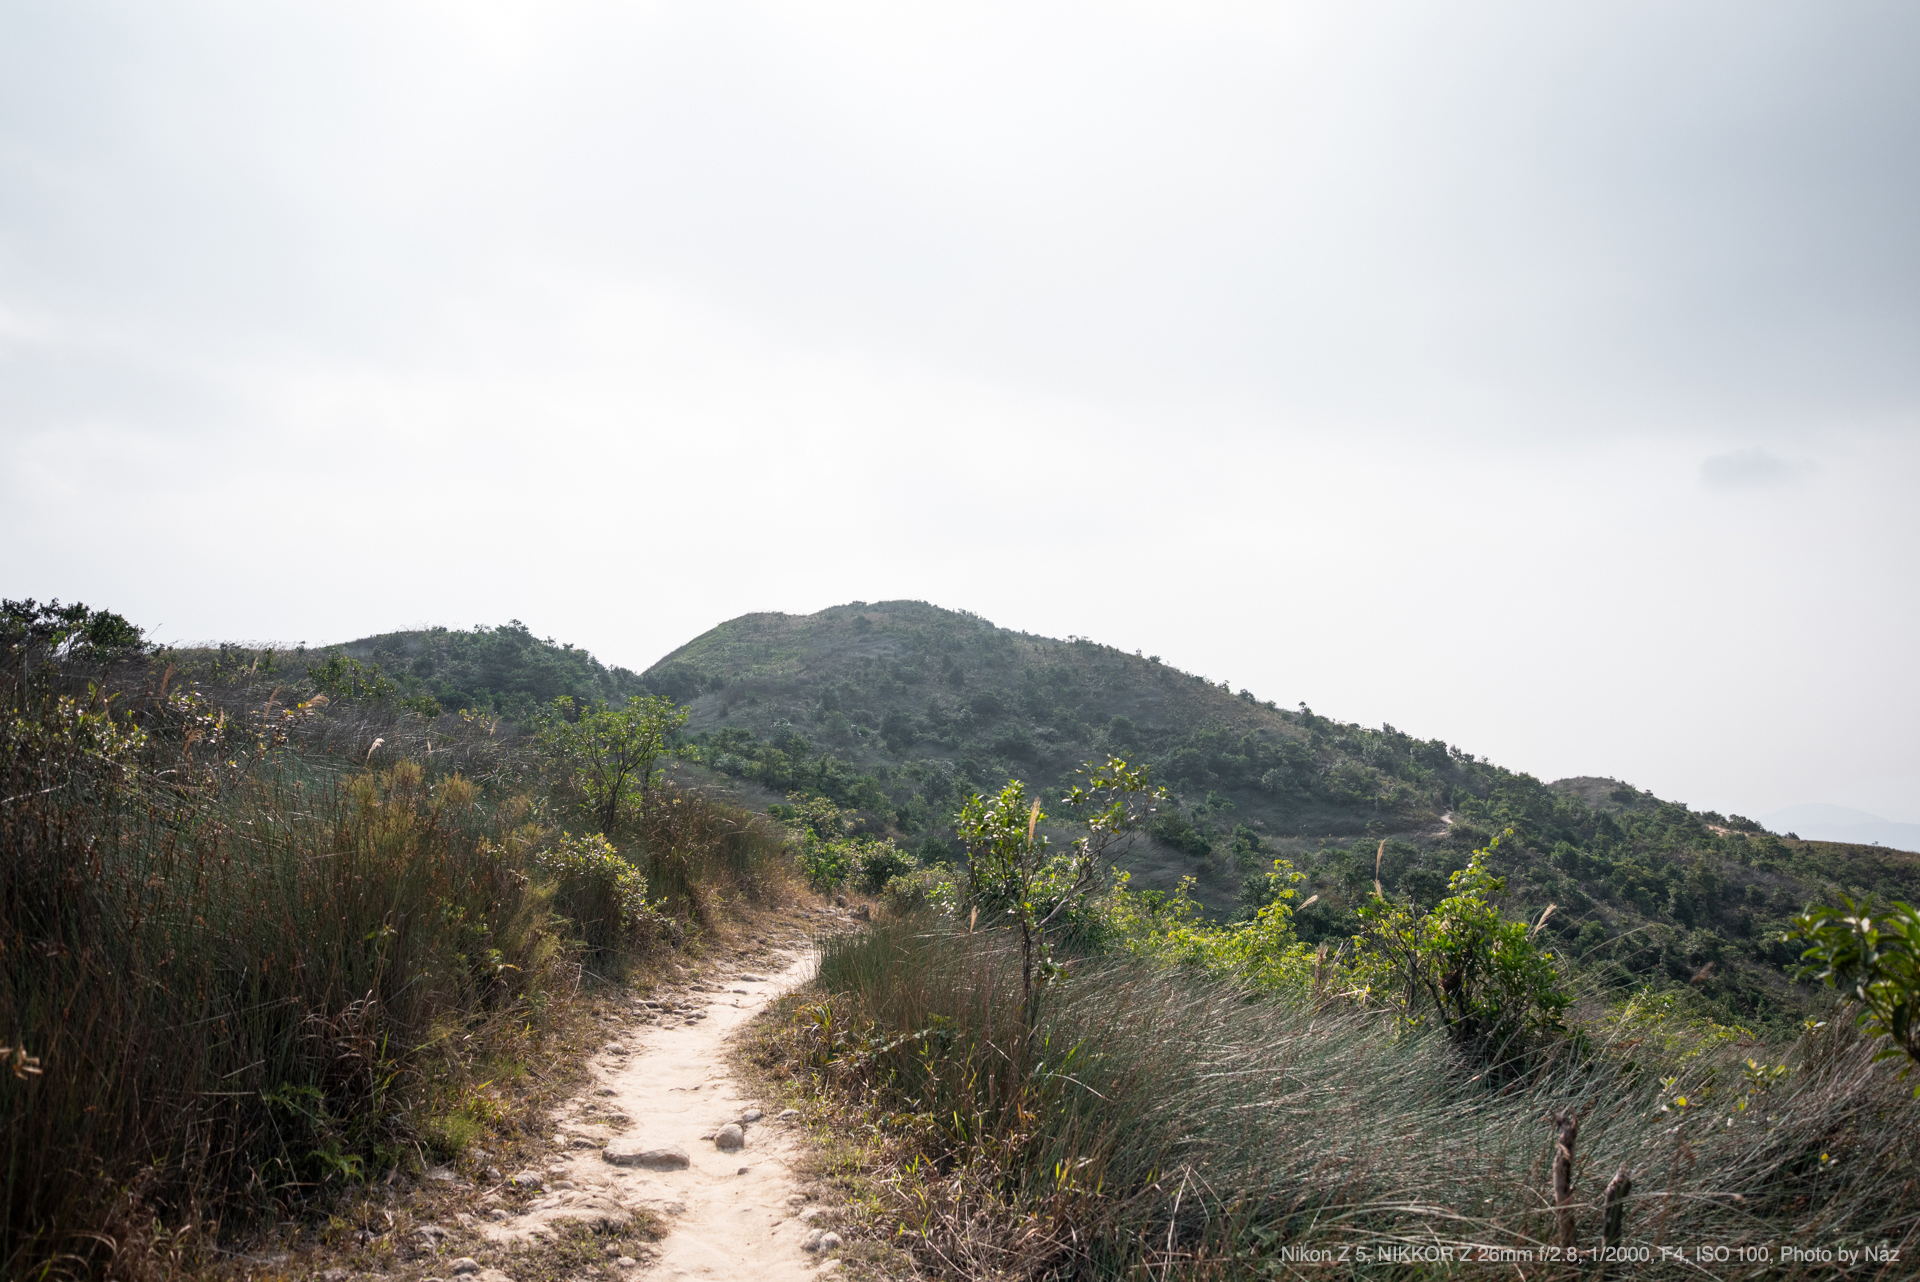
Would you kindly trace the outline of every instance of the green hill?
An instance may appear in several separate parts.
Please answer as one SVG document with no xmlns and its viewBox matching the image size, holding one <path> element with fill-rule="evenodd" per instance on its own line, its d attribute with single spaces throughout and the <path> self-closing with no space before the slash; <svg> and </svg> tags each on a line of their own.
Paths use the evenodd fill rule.
<svg viewBox="0 0 1920 1282">
<path fill-rule="evenodd" d="M 359 662 L 376 664 L 411 696 L 428 695 L 445 709 L 473 709 L 520 717 L 560 696 L 620 701 L 644 690 L 640 678 L 628 668 L 608 668 L 586 651 L 564 643 L 535 638 L 525 624 L 515 620 L 498 627 L 479 626 L 471 630 L 440 628 L 379 634 L 332 648 Z"/>
<path fill-rule="evenodd" d="M 379 665 L 409 693 L 431 693 L 442 704 L 519 714 L 560 694 L 618 699 L 645 689 L 690 706 L 681 763 L 766 805 L 792 792 L 821 793 L 858 810 L 867 829 L 897 836 L 927 859 L 957 856 L 948 819 L 965 796 L 1017 777 L 1043 788 L 1063 783 L 1083 761 L 1111 753 L 1147 763 L 1175 797 L 1124 861 L 1139 888 L 1170 890 L 1190 876 L 1197 899 L 1224 916 L 1264 903 L 1272 860 L 1285 857 L 1309 875 L 1298 925 L 1306 939 L 1347 937 L 1376 876 L 1389 893 L 1434 904 L 1469 853 L 1508 827 L 1517 834 L 1499 850 L 1510 912 L 1546 919 L 1567 950 L 1618 982 L 1684 981 L 1741 1018 L 1793 1015 L 1779 935 L 1790 912 L 1841 893 L 1920 899 L 1920 856 L 1875 847 L 1781 839 L 1742 817 L 1694 811 L 1612 779 L 1582 778 L 1546 783 L 1449 744 L 1265 703 L 1162 662 L 1079 638 L 1059 640 L 999 628 L 979 617 L 917 602 L 854 603 L 810 615 L 750 614 L 718 625 L 639 674 L 603 666 L 584 651 L 535 639 L 525 627 L 393 633 L 348 644 L 346 653 Z"/>
<path fill-rule="evenodd" d="M 1272 859 L 1283 856 L 1307 872 L 1318 902 L 1299 916 L 1303 936 L 1346 936 L 1376 874 L 1389 892 L 1435 903 L 1470 851 L 1510 826 L 1519 838 L 1501 847 L 1512 910 L 1535 917 L 1554 903 L 1546 928 L 1622 982 L 1656 978 L 1684 981 L 1748 1018 L 1792 1010 L 1780 966 L 1791 958 L 1777 938 L 1789 912 L 1839 892 L 1920 895 L 1920 857 L 1876 848 L 1780 839 L 1745 819 L 1695 811 L 1608 778 L 1543 782 L 1441 741 L 1341 722 L 1304 708 L 1282 709 L 1147 657 L 1073 637 L 1065 641 L 1002 629 L 979 617 L 912 601 L 844 605 L 806 616 L 755 614 L 732 620 L 687 643 L 641 675 L 646 687 L 690 705 L 686 754 L 709 769 L 771 790 L 825 792 L 934 855 L 949 850 L 948 818 L 965 794 L 1018 777 L 1038 786 L 1063 783 L 1082 761 L 1110 752 L 1148 763 L 1177 799 L 1126 860 L 1138 886 L 1166 889 L 1191 876 L 1199 899 L 1224 914 L 1262 902 Z"/>
</svg>

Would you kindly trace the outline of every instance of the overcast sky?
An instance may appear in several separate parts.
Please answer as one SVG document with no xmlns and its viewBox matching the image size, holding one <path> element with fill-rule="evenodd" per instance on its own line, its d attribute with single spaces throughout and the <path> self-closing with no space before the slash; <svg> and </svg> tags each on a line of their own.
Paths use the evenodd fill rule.
<svg viewBox="0 0 1920 1282">
<path fill-rule="evenodd" d="M 168 639 L 338 640 L 417 624 L 526 623 L 637 669 L 726 617 L 904 596 L 975 611 L 1009 628 L 1089 636 L 1331 715 L 1442 738 L 1542 778 L 1607 773 L 1697 806 L 1751 814 L 1821 800 L 1920 822 L 1915 560 L 1920 531 L 1920 7 L 1895 3 L 923 5 L 9 2 L 0 3 L 0 592 L 112 606 Z"/>
</svg>

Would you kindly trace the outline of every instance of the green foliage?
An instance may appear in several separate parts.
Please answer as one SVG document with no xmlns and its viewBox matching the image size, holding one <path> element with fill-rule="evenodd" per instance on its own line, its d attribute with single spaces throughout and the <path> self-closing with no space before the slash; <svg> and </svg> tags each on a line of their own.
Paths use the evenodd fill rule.
<svg viewBox="0 0 1920 1282">
<path fill-rule="evenodd" d="M 308 678 L 317 690 L 334 699 L 345 698 L 368 701 L 378 701 L 398 698 L 401 689 L 383 673 L 377 664 L 367 664 L 348 656 L 343 650 L 336 648 L 329 651 L 321 662 L 311 665 L 307 671 Z"/>
<path fill-rule="evenodd" d="M 789 805 L 772 807 L 775 817 L 787 823 L 793 835 L 797 861 L 810 886 L 820 892 L 830 892 L 853 879 L 868 893 L 883 893 L 893 879 L 911 872 L 918 864 L 892 840 L 853 833 L 854 817 L 826 798 L 793 793 Z"/>
<path fill-rule="evenodd" d="M 1885 913 L 1875 914 L 1870 901 L 1862 904 L 1846 898 L 1843 908 L 1816 906 L 1795 918 L 1786 940 L 1807 942 L 1797 977 L 1819 981 L 1842 992 L 1859 1009 L 1858 1020 L 1864 1029 L 1892 1043 L 1880 1052 L 1879 1059 L 1906 1055 L 1911 1062 L 1902 1069 L 1903 1078 L 1920 1060 L 1920 913 L 1904 902 L 1895 901 Z"/>
<path fill-rule="evenodd" d="M 1542 781 L 1438 740 L 1339 721 L 1308 708 L 1282 710 L 1147 658 L 1079 638 L 1062 641 L 997 628 L 973 615 L 902 601 L 837 607 L 804 617 L 768 614 L 734 619 L 691 641 L 646 676 L 697 700 L 685 753 L 702 765 L 780 792 L 815 792 L 863 813 L 864 830 L 953 844 L 949 819 L 970 794 L 996 792 L 1010 776 L 1041 797 L 1065 786 L 1077 764 L 1115 752 L 1153 772 L 1174 793 L 1152 818 L 1149 835 L 1122 858 L 1136 885 L 1171 891 L 1185 876 L 1204 916 L 1250 915 L 1266 902 L 1240 902 L 1245 880 L 1279 856 L 1304 875 L 1299 899 L 1319 898 L 1295 923 L 1302 939 L 1335 944 L 1359 930 L 1379 839 L 1389 839 L 1382 886 L 1432 911 L 1471 852 L 1511 828 L 1488 869 L 1506 881 L 1510 913 L 1533 920 L 1549 902 L 1560 905 L 1540 937 L 1601 974 L 1611 989 L 1684 984 L 1720 1005 L 1724 1019 L 1797 1025 L 1803 997 L 1778 980 L 1795 958 L 1781 936 L 1800 905 L 1842 893 L 1920 901 L 1920 859 L 1895 851 L 1783 839 L 1742 820 L 1692 810 L 1607 778 Z M 1568 941 L 1593 924 L 1609 943 L 1598 951 Z"/>
<path fill-rule="evenodd" d="M 1062 801 L 1085 823 L 1086 832 L 1065 856 L 1048 856 L 1049 840 L 1037 827 L 1044 816 L 1037 798 L 1029 804 L 1025 785 L 1013 779 L 992 798 L 976 794 L 965 802 L 954 823 L 967 852 L 969 897 L 975 908 L 1010 916 L 1021 934 L 1022 980 L 1026 1006 L 1031 1009 L 1037 983 L 1043 984 L 1059 974 L 1044 932 L 1062 914 L 1080 908 L 1111 872 L 1110 861 L 1116 847 L 1146 822 L 1165 793 L 1149 783 L 1147 772 L 1116 757 L 1099 764 L 1089 763 Z"/>
<path fill-rule="evenodd" d="M 582 704 L 597 700 L 616 705 L 633 696 L 654 693 L 686 701 L 677 691 L 653 687 L 629 669 L 606 666 L 584 649 L 535 637 L 526 625 L 516 620 L 497 627 L 479 626 L 469 630 L 441 628 L 378 635 L 347 643 L 343 648 L 355 658 L 377 666 L 411 698 L 429 697 L 444 708 L 478 710 L 522 721 L 564 695 Z"/>
<path fill-rule="evenodd" d="M 1432 1013 L 1457 1040 L 1500 1051 L 1523 1037 L 1563 1032 L 1563 1014 L 1570 1002 L 1556 956 L 1535 943 L 1541 927 L 1505 919 L 1493 902 L 1506 890 L 1504 880 L 1490 873 L 1486 864 L 1499 843 L 1498 838 L 1449 879 L 1450 895 L 1429 912 L 1414 904 L 1395 904 L 1378 894 L 1360 910 L 1365 924 L 1353 967 L 1356 977 L 1397 1004 L 1402 1020 L 1416 1025 Z"/>
<path fill-rule="evenodd" d="M 83 658 L 108 658 L 147 653 L 143 630 L 116 613 L 102 609 L 91 609 L 80 602 L 63 607 L 57 598 L 43 605 L 30 598 L 23 600 L 0 600 L 0 668 L 10 671 L 15 679 L 24 679 L 28 663 Z"/>
<path fill-rule="evenodd" d="M 1170 895 L 1150 891 L 1136 892 L 1122 888 L 1108 906 L 1112 936 L 1136 956 L 1245 983 L 1264 991 L 1296 998 L 1308 994 L 1324 961 L 1299 942 L 1292 921 L 1301 875 L 1284 860 L 1277 860 L 1267 877 L 1274 887 L 1251 920 L 1221 924 L 1209 923 L 1185 883 Z"/>
<path fill-rule="evenodd" d="M 574 791 L 605 832 L 616 831 L 630 811 L 642 810 L 659 776 L 655 763 L 666 754 L 672 734 L 686 721 L 687 712 L 664 697 L 650 695 L 634 698 L 618 708 L 596 701 L 577 706 L 569 695 L 555 700 L 534 723 L 537 740 L 553 762 L 564 786 Z"/>
<path fill-rule="evenodd" d="M 620 855 L 602 833 L 574 836 L 563 831 L 558 841 L 535 854 L 534 863 L 556 885 L 555 906 L 577 926 L 588 945 L 598 951 L 611 951 L 640 937 L 658 917 L 647 901 L 647 879 L 642 871 Z"/>
</svg>

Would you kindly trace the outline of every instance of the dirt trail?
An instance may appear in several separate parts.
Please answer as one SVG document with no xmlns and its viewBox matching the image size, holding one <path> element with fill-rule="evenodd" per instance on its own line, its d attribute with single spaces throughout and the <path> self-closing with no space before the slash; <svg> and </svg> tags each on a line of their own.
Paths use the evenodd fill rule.
<svg viewBox="0 0 1920 1282">
<path fill-rule="evenodd" d="M 636 1209 L 652 1209 L 671 1226 L 651 1260 L 622 1260 L 613 1271 L 632 1279 L 750 1279 L 760 1282 L 820 1276 L 827 1253 L 806 1250 L 818 1206 L 805 1200 L 789 1162 L 800 1141 L 791 1121 L 755 1114 L 761 1102 L 745 1096 L 726 1068 L 726 1040 L 777 996 L 809 978 L 817 961 L 810 947 L 797 941 L 769 959 L 782 969 L 743 973 L 724 965 L 634 1006 L 626 1026 L 610 1028 L 610 1044 L 592 1059 L 593 1080 L 584 1092 L 556 1111 L 553 1156 L 548 1167 L 533 1172 L 544 1184 L 532 1201 L 499 1201 L 481 1232 L 498 1244 L 530 1241 L 564 1218 L 623 1227 Z M 727 1152 L 716 1145 L 715 1135 L 728 1123 L 743 1125 L 745 1147 Z"/>
</svg>

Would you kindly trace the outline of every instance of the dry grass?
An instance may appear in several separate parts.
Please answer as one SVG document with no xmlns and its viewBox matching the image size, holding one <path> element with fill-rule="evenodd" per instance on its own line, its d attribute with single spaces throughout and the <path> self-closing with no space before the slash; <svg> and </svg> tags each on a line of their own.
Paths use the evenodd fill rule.
<svg viewBox="0 0 1920 1282">
<path fill-rule="evenodd" d="M 1585 1054 L 1562 1053 L 1525 1080 L 1492 1089 L 1439 1038 L 1396 1036 L 1373 1015 L 1344 1005 L 1290 1006 L 1165 971 L 1093 958 L 1044 1002 L 1030 1072 L 1020 1072 L 1017 959 L 997 935 L 955 933 L 923 923 L 890 923 L 828 945 L 819 994 L 793 1005 L 759 1050 L 768 1072 L 783 1070 L 846 1119 L 862 1115 L 872 1227 L 939 1275 L 973 1277 L 1266 1276 L 1280 1270 L 1280 1248 L 1472 1245 L 1536 1256 L 1508 1264 L 1523 1276 L 1555 1276 L 1542 1254 L 1560 1235 L 1552 1171 L 1560 1115 L 1579 1118 L 1565 1212 L 1582 1247 L 1599 1245 L 1606 1180 L 1623 1163 L 1634 1172 L 1624 1243 L 1658 1248 L 1902 1245 L 1909 1260 L 1920 1236 L 1920 1109 L 1858 1037 L 1837 1026 L 1785 1045 L 1655 1048 L 1601 1035 Z M 1763 1094 L 1745 1088 L 1745 1058 L 1783 1060 L 1791 1071 Z M 1715 1276 L 1814 1276 L 1819 1271 L 1735 1263 L 1715 1265 Z M 1433 1276 L 1447 1269 L 1381 1265 L 1365 1276 Z"/>
<path fill-rule="evenodd" d="M 287 692 L 249 673 L 182 699 L 194 672 L 134 663 L 112 671 L 60 671 L 5 692 L 23 718 L 8 725 L 0 756 L 0 1030 L 39 1061 L 40 1075 L 1 1073 L 0 1276 L 133 1276 L 207 1266 L 240 1237 L 365 1198 L 360 1190 L 484 1144 L 502 1150 L 567 1078 L 567 1053 L 598 979 L 641 976 L 674 946 L 698 948 L 722 938 L 741 907 L 787 890 L 780 835 L 761 819 L 678 792 L 663 794 L 643 830 L 621 837 L 656 885 L 671 926 L 655 938 L 633 938 L 622 955 L 586 954 L 534 875 L 529 852 L 552 831 L 535 759 L 499 725 L 376 709 L 289 714 Z M 150 736 L 105 749 L 85 710 L 106 708 L 109 690 Z"/>
</svg>

